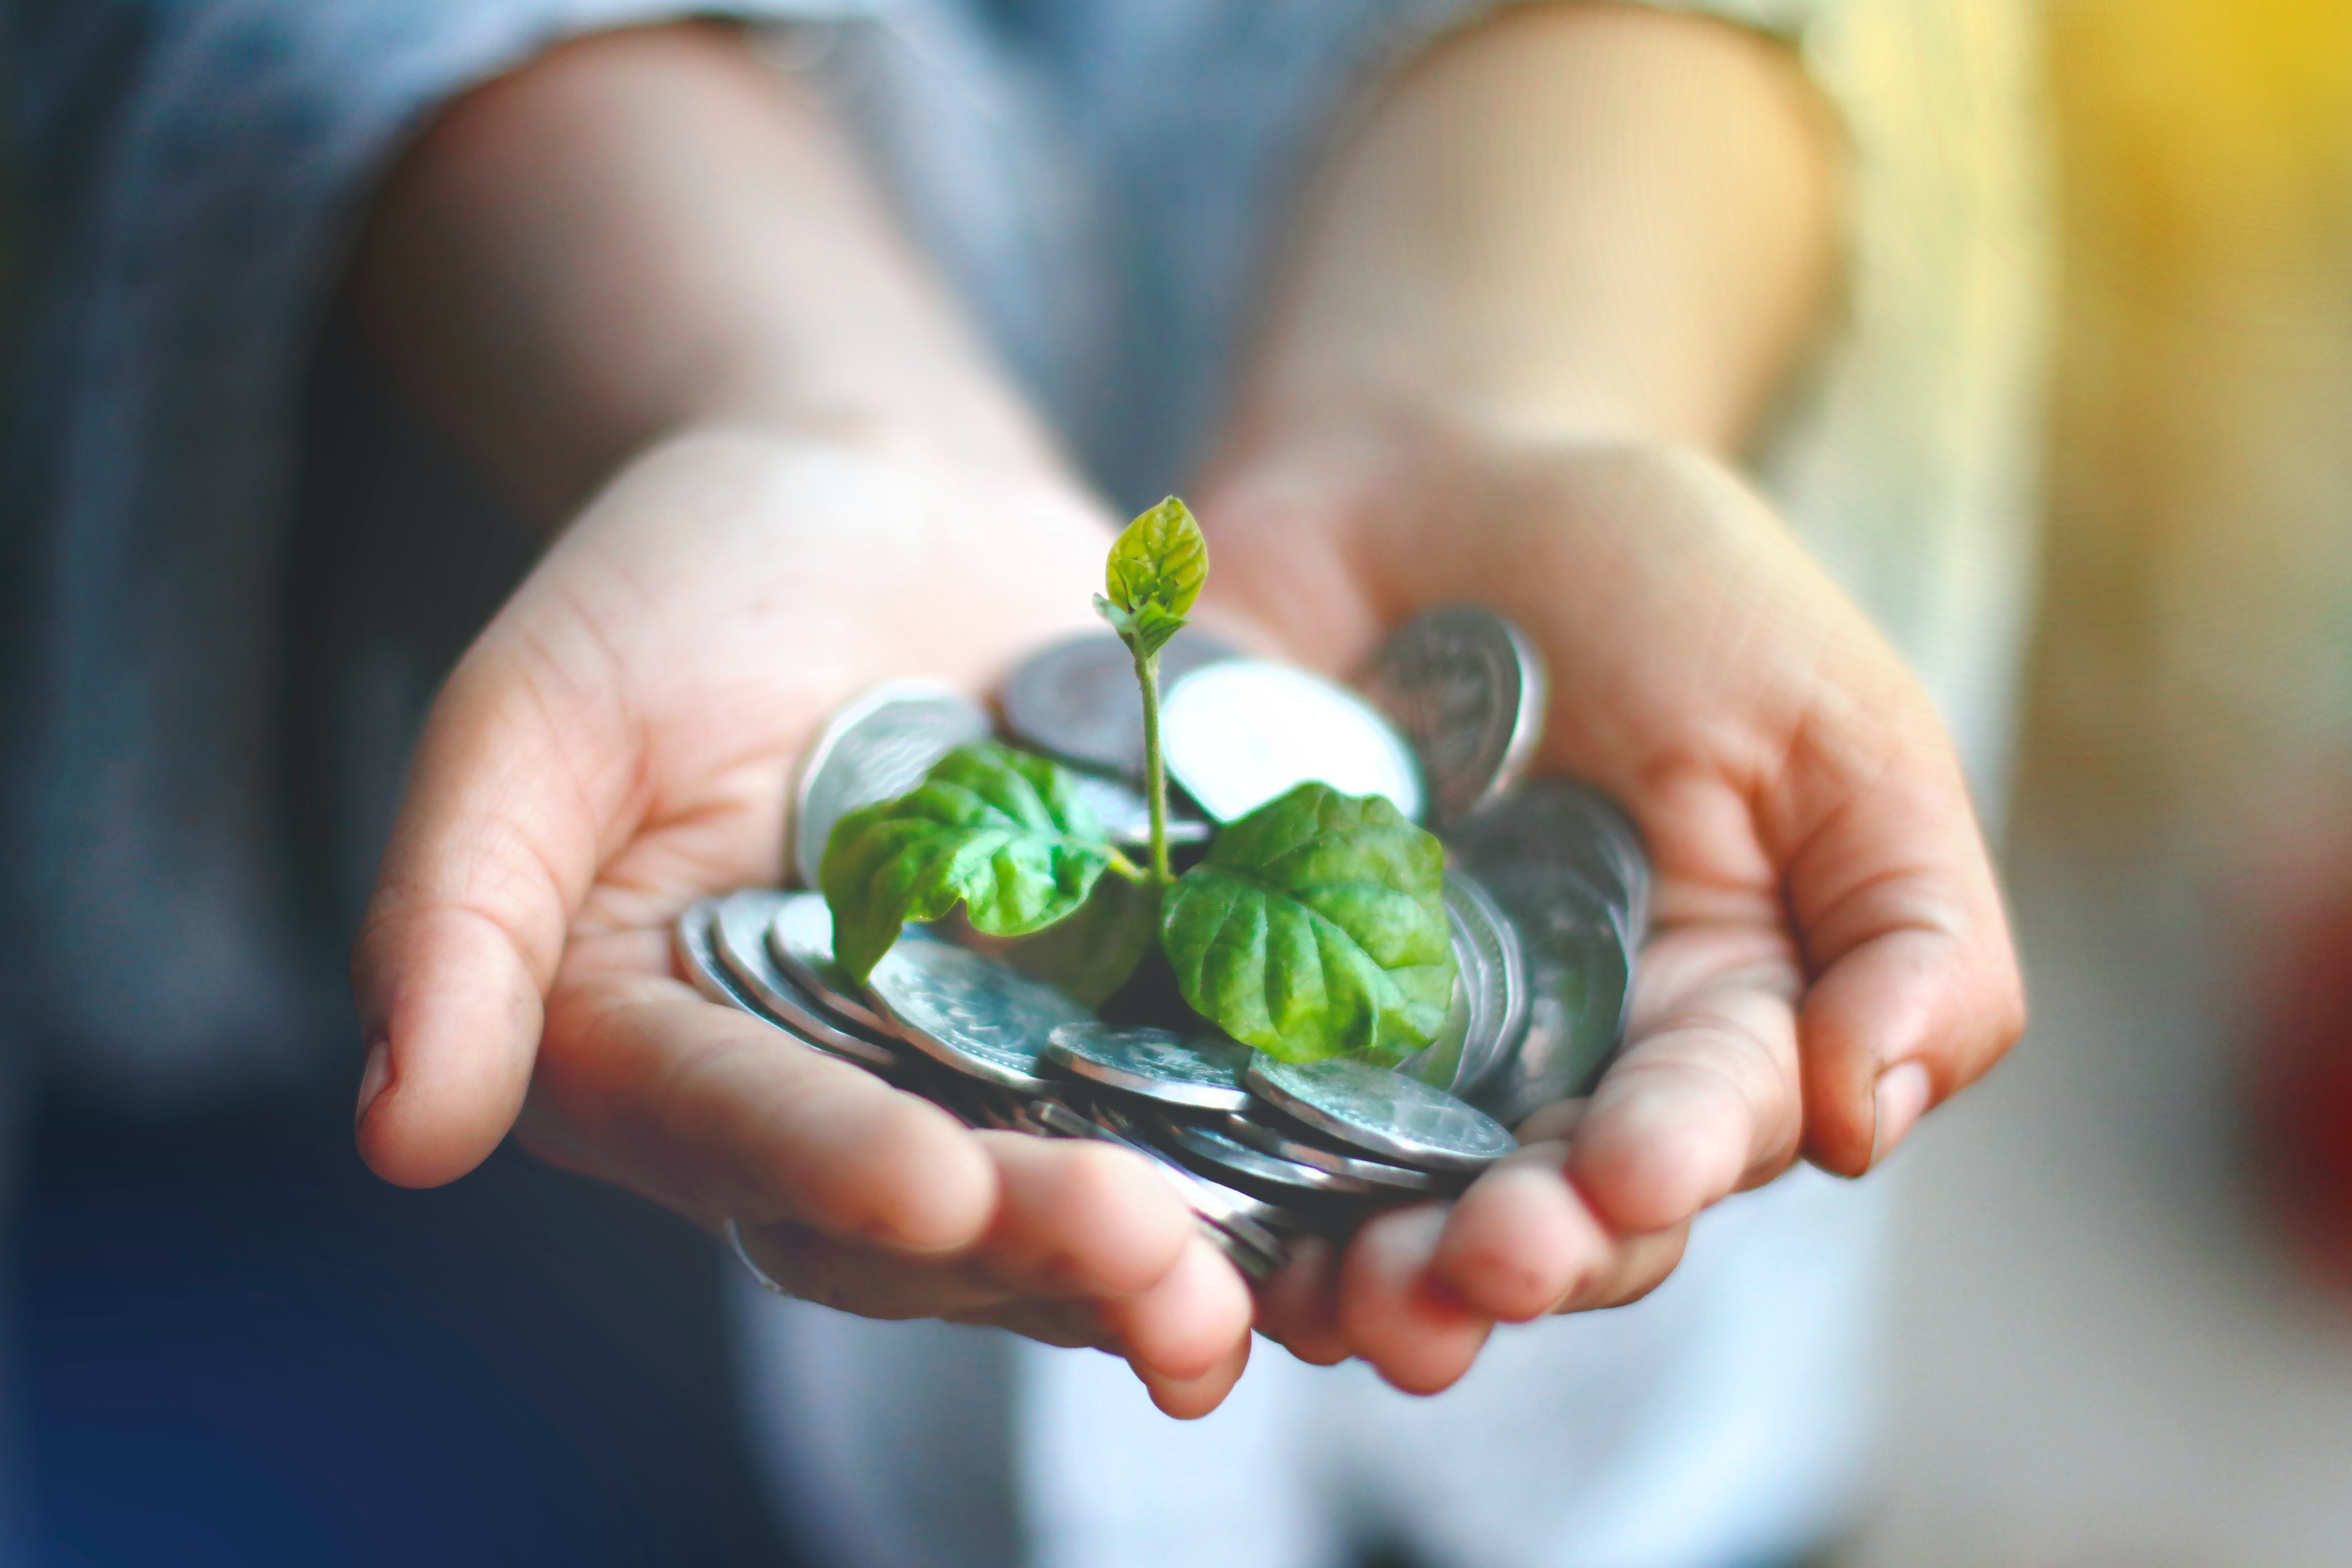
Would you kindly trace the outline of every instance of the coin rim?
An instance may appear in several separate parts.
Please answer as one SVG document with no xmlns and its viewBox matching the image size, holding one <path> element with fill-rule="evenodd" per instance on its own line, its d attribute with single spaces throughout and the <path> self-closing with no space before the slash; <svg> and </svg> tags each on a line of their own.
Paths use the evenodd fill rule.
<svg viewBox="0 0 2352 1568">
<path fill-rule="evenodd" d="M 986 739 L 994 733 L 994 723 L 986 707 L 945 682 L 919 678 L 900 678 L 866 688 L 833 710 L 798 763 L 787 798 L 789 809 L 783 841 L 791 849 L 789 868 L 807 889 L 816 889 L 824 846 L 818 845 L 812 858 L 802 841 L 811 795 L 819 774 L 847 735 L 881 708 L 901 701 L 950 701 L 977 716 L 971 740 Z"/>
<path fill-rule="evenodd" d="M 899 1065 L 899 1055 L 887 1040 L 867 1040 L 842 1026 L 849 1021 L 827 1017 L 824 1009 L 807 994 L 794 994 L 795 983 L 773 961 L 764 936 L 772 924 L 773 910 L 759 921 L 761 938 L 747 955 L 727 938 L 727 910 L 749 900 L 773 900 L 800 896 L 764 889 L 743 889 L 718 900 L 709 920 L 713 946 L 719 960 L 735 980 L 762 1005 L 764 1011 L 809 1043 L 831 1054 L 866 1067 L 891 1068 Z M 764 970 L 751 967 L 754 961 L 765 960 Z"/>
<path fill-rule="evenodd" d="M 1197 1158 L 1244 1177 L 1311 1193 L 1355 1196 L 1384 1195 L 1392 1190 L 1365 1178 L 1289 1159 L 1251 1146 L 1213 1129 L 1162 1117 L 1151 1130 Z"/>
<path fill-rule="evenodd" d="M 1325 1148 L 1240 1113 L 1230 1113 L 1213 1129 L 1234 1142 L 1280 1158 L 1354 1176 L 1384 1191 L 1442 1194 L 1457 1189 L 1460 1184 L 1451 1178 L 1457 1173 L 1431 1171 Z M 1265 1144 L 1252 1143 L 1254 1137 L 1265 1139 Z M 1304 1152 L 1295 1155 L 1285 1151 L 1293 1149 Z"/>
<path fill-rule="evenodd" d="M 1510 1145 L 1491 1156 L 1474 1156 L 1420 1143 L 1380 1130 L 1344 1121 L 1267 1076 L 1268 1068 L 1307 1070 L 1324 1064 L 1286 1064 L 1259 1050 L 1244 1070 L 1244 1082 L 1287 1115 L 1347 1144 L 1427 1168 L 1474 1173 L 1486 1168 L 1518 1147 L 1508 1128 L 1486 1112 L 1454 1096 L 1400 1074 L 1391 1074 L 1409 1090 L 1441 1094 L 1501 1131 Z"/>
<path fill-rule="evenodd" d="M 1250 1091 L 1237 1081 L 1229 1089 L 1213 1081 L 1195 1079 L 1148 1079 L 1080 1051 L 1064 1042 L 1062 1034 L 1073 1025 L 1057 1025 L 1049 1036 L 1043 1059 L 1089 1083 L 1114 1089 L 1149 1101 L 1200 1110 L 1235 1111 L 1245 1110 L 1255 1100 Z M 1078 1021 L 1079 1026 L 1133 1033 L 1133 1028 L 1097 1021 Z M 1191 1037 L 1174 1030 L 1157 1030 L 1189 1043 Z M 1235 1044 L 1235 1051 L 1246 1055 L 1247 1047 Z"/>
<path fill-rule="evenodd" d="M 809 908 L 809 901 L 824 910 L 827 923 L 826 964 L 837 970 L 838 960 L 833 957 L 830 906 L 820 893 L 794 891 L 780 905 L 770 925 L 767 941 L 769 952 L 781 969 L 833 1010 L 858 1023 L 893 1036 L 898 1033 L 875 1005 L 845 984 L 837 985 L 828 980 L 822 966 L 816 965 L 785 942 L 781 933 L 787 909 Z"/>
<path fill-rule="evenodd" d="M 869 979 L 873 995 L 892 1025 L 892 1032 L 939 1063 L 962 1074 L 1004 1087 L 1034 1092 L 1050 1089 L 1053 1079 L 959 1050 L 955 1046 L 898 1013 L 878 980 L 888 963 L 911 963 L 909 953 L 927 945 L 964 955 L 980 963 L 994 963 L 985 955 L 916 931 L 909 931 L 877 963 Z M 1054 987 L 1009 969 L 1005 970 L 1022 983 L 1060 994 Z M 1043 1064 L 1045 1047 L 1041 1044 L 1034 1058 Z M 1073 999 L 1070 1006 L 1084 1011 Z"/>
</svg>

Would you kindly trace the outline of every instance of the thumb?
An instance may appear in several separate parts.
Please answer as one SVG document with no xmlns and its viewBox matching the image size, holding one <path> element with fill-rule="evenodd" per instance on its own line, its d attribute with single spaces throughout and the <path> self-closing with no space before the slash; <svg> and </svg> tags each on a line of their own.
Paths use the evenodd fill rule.
<svg viewBox="0 0 2352 1568">
<path fill-rule="evenodd" d="M 1790 772 L 1792 819 L 1781 825 L 1781 841 L 1798 846 L 1787 860 L 1786 895 L 1812 973 L 1798 1018 L 1805 1106 L 1805 1152 L 1818 1165 L 1857 1175 L 1885 1156 L 1923 1111 L 1975 1080 L 2009 1048 L 2024 1028 L 2024 992 L 1996 877 L 1956 758 L 1923 694 L 1914 694 L 1878 723 L 1896 742 L 1877 766 L 1855 767 L 1853 758 L 1870 750 L 1831 722 L 1812 727 Z"/>
<path fill-rule="evenodd" d="M 355 1131 L 361 1155 L 377 1174 L 404 1187 L 440 1185 L 471 1171 L 499 1144 L 520 1113 L 541 1033 L 545 997 L 562 952 L 570 920 L 594 878 L 605 829 L 624 806 L 616 786 L 596 787 L 598 773 L 581 763 L 599 752 L 626 757 L 626 731 L 613 711 L 614 685 L 567 677 L 553 639 L 515 637 L 496 624 L 461 663 L 433 709 L 352 960 L 353 986 L 369 1047 Z M 605 781 L 632 773 L 625 766 L 601 771 Z"/>
</svg>

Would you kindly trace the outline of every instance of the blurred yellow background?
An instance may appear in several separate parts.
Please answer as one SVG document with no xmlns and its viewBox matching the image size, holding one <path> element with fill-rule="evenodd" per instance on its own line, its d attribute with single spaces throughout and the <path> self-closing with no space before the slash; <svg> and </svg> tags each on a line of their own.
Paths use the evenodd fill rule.
<svg viewBox="0 0 2352 1568">
<path fill-rule="evenodd" d="M 2045 18 L 2062 255 L 2047 472 L 2047 540 L 2023 776 L 2006 853 L 2034 998 L 2034 1026 L 2014 1058 L 1969 1098 L 1925 1126 L 1902 1156 L 1889 1429 L 1876 1511 L 1841 1563 L 1879 1568 L 2318 1568 L 2352 1563 L 2352 1310 L 2278 1225 L 2254 1176 L 2275 1134 L 2246 1110 L 2253 1059 L 2278 1047 L 2273 987 L 2323 905 L 2352 910 L 2352 7 L 2335 0 L 2052 0 Z M 2352 1066 L 2343 1018 L 2332 1032 L 2295 1037 L 2306 1057 Z M 2352 1098 L 2324 1111 L 2352 1139 Z"/>
</svg>

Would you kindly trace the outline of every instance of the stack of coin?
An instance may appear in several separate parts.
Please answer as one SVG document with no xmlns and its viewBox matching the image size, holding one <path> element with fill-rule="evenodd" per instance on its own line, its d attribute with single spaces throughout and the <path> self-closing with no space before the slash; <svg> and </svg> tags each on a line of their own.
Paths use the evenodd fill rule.
<svg viewBox="0 0 2352 1568">
<path fill-rule="evenodd" d="M 818 893 L 751 889 L 696 903 L 677 922 L 679 967 L 704 994 L 942 1106 L 969 1125 L 1108 1141 L 1137 1150 L 1175 1183 L 1208 1237 L 1254 1278 L 1279 1268 L 1294 1236 L 1344 1234 L 1378 1208 L 1454 1193 L 1516 1145 L 1506 1126 L 1544 1104 L 1586 1092 L 1620 1044 L 1649 892 L 1647 861 L 1629 820 L 1600 792 L 1571 781 L 1519 779 L 1541 736 L 1547 681 L 1528 639 L 1492 612 L 1460 606 L 1417 618 L 1382 646 L 1358 692 L 1185 634 L 1163 661 L 1172 842 L 1195 850 L 1224 822 L 1312 778 L 1356 794 L 1382 794 L 1447 845 L 1445 900 L 1460 979 L 1440 1037 L 1394 1070 L 1356 1060 L 1286 1064 L 1224 1037 L 1195 1016 L 1152 1027 L 1109 1023 L 1055 986 L 1021 971 L 1018 948 L 960 944 L 950 928 L 909 928 L 861 986 L 834 964 L 829 912 Z M 1002 730 L 984 709 L 940 687 L 904 683 L 874 691 L 836 714 L 812 752 L 795 793 L 793 865 L 812 883 L 825 836 L 844 813 L 903 792 L 948 749 L 991 733 L 1070 764 L 1115 840 L 1133 845 L 1145 834 L 1139 701 L 1125 646 L 1108 635 L 1055 644 L 1016 670 L 1001 698 Z"/>
</svg>

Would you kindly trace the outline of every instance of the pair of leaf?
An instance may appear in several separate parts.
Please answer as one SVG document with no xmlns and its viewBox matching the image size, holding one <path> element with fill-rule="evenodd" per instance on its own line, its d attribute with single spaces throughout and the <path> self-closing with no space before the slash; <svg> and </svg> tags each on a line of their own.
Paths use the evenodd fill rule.
<svg viewBox="0 0 2352 1568">
<path fill-rule="evenodd" d="M 1356 1052 L 1394 1061 L 1426 1044 L 1441 1026 L 1454 979 L 1439 844 L 1381 798 L 1347 796 L 1323 784 L 1305 784 L 1225 827 L 1203 861 L 1166 890 L 1158 931 L 1188 1004 L 1240 1040 L 1295 1062 Z M 1059 923 L 1085 908 L 1105 870 L 1124 864 L 1057 765 L 991 742 L 950 752 L 910 795 L 845 816 L 829 838 L 819 881 L 834 914 L 835 957 L 861 980 L 894 942 L 902 921 L 940 920 L 961 903 L 972 928 L 990 936 L 1019 936 Z"/>
</svg>

